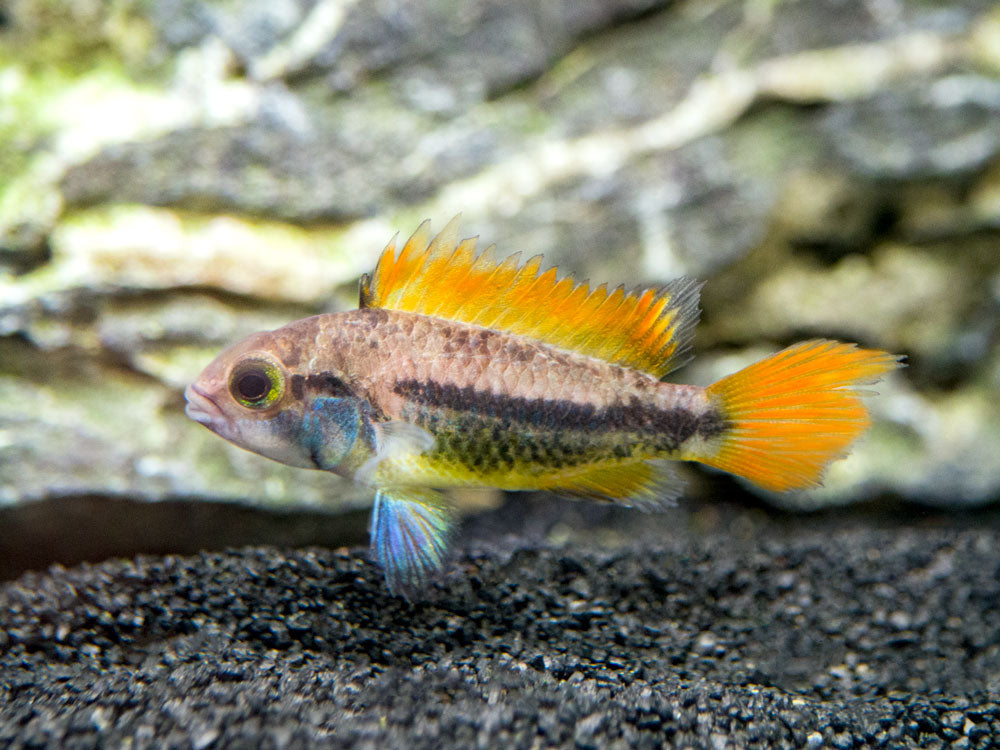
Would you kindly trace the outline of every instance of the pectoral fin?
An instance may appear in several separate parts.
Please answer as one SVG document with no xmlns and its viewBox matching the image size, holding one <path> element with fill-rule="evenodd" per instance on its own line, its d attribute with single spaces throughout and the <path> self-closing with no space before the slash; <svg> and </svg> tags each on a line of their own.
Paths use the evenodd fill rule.
<svg viewBox="0 0 1000 750">
<path fill-rule="evenodd" d="M 380 464 L 384 461 L 400 458 L 409 455 L 418 455 L 435 447 L 435 437 L 417 425 L 403 421 L 393 420 L 392 421 L 373 423 L 374 437 L 376 449 L 375 454 L 358 469 L 354 476 L 355 481 L 362 484 L 374 485 L 376 472 Z"/>
<path fill-rule="evenodd" d="M 453 525 L 453 515 L 441 493 L 421 488 L 390 488 L 377 490 L 371 521 L 371 549 L 374 558 L 384 570 L 388 588 L 392 593 L 406 596 L 407 592 L 423 587 L 433 573 L 440 569 L 443 563 Z"/>
</svg>

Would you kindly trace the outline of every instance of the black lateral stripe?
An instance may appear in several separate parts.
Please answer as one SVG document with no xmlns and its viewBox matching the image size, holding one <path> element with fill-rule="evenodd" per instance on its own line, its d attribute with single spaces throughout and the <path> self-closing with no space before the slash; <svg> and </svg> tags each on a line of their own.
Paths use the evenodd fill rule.
<svg viewBox="0 0 1000 750">
<path fill-rule="evenodd" d="M 429 381 L 405 380 L 395 382 L 394 392 L 423 407 L 453 410 L 516 423 L 537 429 L 572 430 L 588 432 L 609 431 L 657 436 L 671 450 L 695 434 L 709 439 L 727 429 L 727 422 L 716 411 L 698 414 L 682 408 L 664 410 L 649 406 L 636 399 L 599 409 L 589 404 L 583 404 L 563 399 L 530 399 L 479 391 L 470 386 L 461 387 Z"/>
<path fill-rule="evenodd" d="M 312 397 L 354 398 L 363 401 L 371 419 L 382 422 L 386 418 L 381 408 L 376 404 L 367 399 L 367 394 L 348 384 L 333 372 L 329 370 L 304 376 L 299 374 L 291 375 L 291 386 L 293 397 L 297 399 L 303 399 L 308 395 Z"/>
<path fill-rule="evenodd" d="M 297 374 L 292 376 L 291 381 L 292 394 L 296 398 L 302 398 L 306 391 L 315 394 L 319 394 L 336 397 L 351 396 L 352 392 L 348 385 L 334 373 L 329 371 L 325 371 L 305 376 Z"/>
<path fill-rule="evenodd" d="M 304 397 L 305 387 L 305 376 L 298 374 L 296 374 L 291 376 L 291 390 L 293 398 L 300 400 Z"/>
</svg>

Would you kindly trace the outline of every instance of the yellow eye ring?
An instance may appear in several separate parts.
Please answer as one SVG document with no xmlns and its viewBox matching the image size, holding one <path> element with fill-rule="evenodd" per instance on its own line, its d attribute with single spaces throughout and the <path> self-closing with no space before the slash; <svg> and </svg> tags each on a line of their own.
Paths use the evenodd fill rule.
<svg viewBox="0 0 1000 750">
<path fill-rule="evenodd" d="M 280 367 L 269 357 L 254 355 L 243 360 L 232 369 L 229 380 L 229 390 L 234 399 L 244 407 L 256 410 L 268 409 L 280 400 L 284 392 L 284 378 Z"/>
</svg>

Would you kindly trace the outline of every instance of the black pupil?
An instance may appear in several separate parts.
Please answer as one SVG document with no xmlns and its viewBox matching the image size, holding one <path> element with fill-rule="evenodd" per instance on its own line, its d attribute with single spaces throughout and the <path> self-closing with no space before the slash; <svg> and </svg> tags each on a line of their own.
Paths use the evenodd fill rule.
<svg viewBox="0 0 1000 750">
<path fill-rule="evenodd" d="M 258 370 L 251 370 L 241 375 L 238 380 L 236 385 L 240 396 L 247 401 L 256 401 L 265 397 L 269 392 L 271 388 L 270 381 L 265 372 Z"/>
</svg>

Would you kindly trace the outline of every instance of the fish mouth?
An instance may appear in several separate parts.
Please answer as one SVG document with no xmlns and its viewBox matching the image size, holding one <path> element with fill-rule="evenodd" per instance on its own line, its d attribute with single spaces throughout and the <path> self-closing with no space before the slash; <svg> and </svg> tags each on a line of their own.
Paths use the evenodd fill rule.
<svg viewBox="0 0 1000 750">
<path fill-rule="evenodd" d="M 213 400 L 195 384 L 191 384 L 185 390 L 184 395 L 187 402 L 185 413 L 189 418 L 210 428 L 223 419 L 223 412 Z"/>
</svg>

